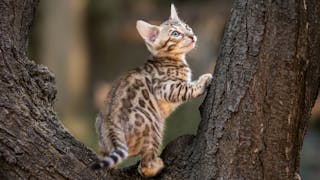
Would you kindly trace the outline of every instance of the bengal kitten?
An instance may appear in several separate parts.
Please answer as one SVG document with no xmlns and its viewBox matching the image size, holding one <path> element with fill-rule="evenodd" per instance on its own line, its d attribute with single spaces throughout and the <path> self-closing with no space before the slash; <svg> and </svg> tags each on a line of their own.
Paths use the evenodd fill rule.
<svg viewBox="0 0 320 180">
<path fill-rule="evenodd" d="M 189 26 L 180 20 L 172 3 L 170 18 L 159 26 L 149 24 L 149 23 L 139 20 L 136 25 L 138 32 L 144 40 L 146 45 L 152 56 L 144 65 L 128 72 L 122 75 L 114 84 L 108 95 L 104 106 L 98 116 L 96 122 L 96 126 L 100 141 L 100 151 L 104 157 L 101 161 L 93 166 L 94 169 L 107 168 L 112 168 L 129 156 L 141 155 L 141 159 L 138 170 L 141 175 L 147 177 L 151 177 L 157 175 L 164 167 L 163 161 L 158 156 L 158 150 L 162 140 L 164 124 L 165 119 L 172 113 L 177 106 L 190 99 L 204 94 L 212 78 L 211 74 L 205 74 L 195 81 L 191 81 L 191 71 L 185 59 L 185 55 L 195 47 L 197 39 L 192 30 Z"/>
</svg>

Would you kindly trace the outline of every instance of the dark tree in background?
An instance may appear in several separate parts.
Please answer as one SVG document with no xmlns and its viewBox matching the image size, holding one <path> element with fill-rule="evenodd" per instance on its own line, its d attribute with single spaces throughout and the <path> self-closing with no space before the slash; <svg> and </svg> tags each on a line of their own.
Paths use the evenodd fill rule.
<svg viewBox="0 0 320 180">
<path fill-rule="evenodd" d="M 202 119 L 196 136 L 183 136 L 168 145 L 162 154 L 167 167 L 157 179 L 289 179 L 298 178 L 299 168 L 299 156 L 311 109 L 317 96 L 320 77 L 320 64 L 318 60 L 320 56 L 320 0 L 298 0 L 269 1 L 257 0 L 247 1 L 237 0 L 234 4 L 221 47 L 220 55 L 215 69 L 213 83 L 201 108 Z M 54 75 L 44 66 L 32 63 L 27 57 L 26 46 L 32 20 L 38 0 L 1 0 L 0 5 L 0 160 L 0 179 L 113 179 L 141 179 L 134 166 L 123 170 L 94 172 L 87 167 L 98 158 L 94 153 L 72 137 L 61 125 L 53 108 L 56 91 Z"/>
</svg>

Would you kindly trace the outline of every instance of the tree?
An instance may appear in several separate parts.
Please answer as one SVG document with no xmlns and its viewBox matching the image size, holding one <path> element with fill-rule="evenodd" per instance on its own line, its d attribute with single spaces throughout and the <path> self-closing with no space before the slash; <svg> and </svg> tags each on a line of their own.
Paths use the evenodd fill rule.
<svg viewBox="0 0 320 180">
<path fill-rule="evenodd" d="M 161 155 L 165 161 L 166 168 L 156 179 L 289 179 L 298 178 L 299 156 L 311 109 L 316 99 L 320 82 L 320 64 L 317 60 L 320 55 L 320 16 L 320 2 L 316 0 L 289 1 L 276 1 L 258 0 L 246 1 L 236 0 L 225 33 L 215 71 L 212 85 L 201 108 L 202 119 L 196 136 L 183 136 L 170 143 Z M 92 151 L 76 140 L 64 129 L 52 107 L 54 102 L 56 92 L 54 75 L 45 67 L 32 62 L 27 58 L 26 46 L 32 20 L 38 0 L 2 0 L 0 4 L 0 69 L 0 117 L 1 121 L 0 132 L 0 177 L 11 179 L 125 179 L 141 179 L 134 166 L 123 170 L 93 172 L 89 167 L 92 162 L 98 159 Z"/>
</svg>

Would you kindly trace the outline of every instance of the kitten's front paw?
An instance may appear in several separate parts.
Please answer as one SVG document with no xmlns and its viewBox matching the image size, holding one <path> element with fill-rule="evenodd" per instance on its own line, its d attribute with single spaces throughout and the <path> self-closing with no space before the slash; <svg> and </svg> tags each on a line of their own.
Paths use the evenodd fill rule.
<svg viewBox="0 0 320 180">
<path fill-rule="evenodd" d="M 212 75 L 208 73 L 209 74 L 203 74 L 199 79 L 200 82 L 203 83 L 206 88 L 208 87 L 212 80 Z"/>
</svg>

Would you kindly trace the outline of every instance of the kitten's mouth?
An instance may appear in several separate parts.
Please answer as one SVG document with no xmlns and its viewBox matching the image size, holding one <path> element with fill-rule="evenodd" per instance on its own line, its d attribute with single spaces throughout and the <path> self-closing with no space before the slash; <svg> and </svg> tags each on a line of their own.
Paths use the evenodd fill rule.
<svg viewBox="0 0 320 180">
<path fill-rule="evenodd" d="M 195 45 L 195 41 L 192 41 L 186 45 L 181 47 L 182 48 L 188 48 Z"/>
<path fill-rule="evenodd" d="M 196 42 L 194 39 L 191 39 L 190 43 L 189 43 L 184 47 L 187 47 L 194 46 Z"/>
<path fill-rule="evenodd" d="M 188 36 L 188 37 L 190 40 L 191 41 L 187 44 L 181 47 L 182 48 L 187 48 L 194 47 L 196 43 L 197 40 L 195 36 Z"/>
<path fill-rule="evenodd" d="M 196 36 L 190 36 L 188 37 L 192 40 L 191 41 L 188 45 L 188 46 L 192 46 L 190 45 L 194 46 L 196 44 L 197 38 Z"/>
<path fill-rule="evenodd" d="M 192 41 L 187 45 L 190 46 L 194 46 L 196 42 L 197 41 L 192 40 L 194 41 Z"/>
</svg>

